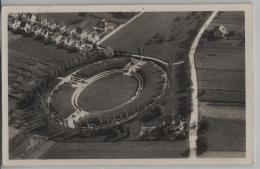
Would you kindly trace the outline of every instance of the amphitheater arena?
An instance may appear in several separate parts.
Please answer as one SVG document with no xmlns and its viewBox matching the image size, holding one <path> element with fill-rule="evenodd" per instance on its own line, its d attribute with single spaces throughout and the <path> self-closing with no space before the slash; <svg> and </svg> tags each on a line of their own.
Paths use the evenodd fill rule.
<svg viewBox="0 0 260 169">
<path fill-rule="evenodd" d="M 128 57 L 120 57 L 116 58 L 105 59 L 83 67 L 75 71 L 63 78 L 60 78 L 61 80 L 52 90 L 47 100 L 50 119 L 68 128 L 91 129 L 109 128 L 123 123 L 133 119 L 155 104 L 165 93 L 168 82 L 166 73 L 163 68 L 154 62 L 149 60 L 139 60 Z"/>
</svg>

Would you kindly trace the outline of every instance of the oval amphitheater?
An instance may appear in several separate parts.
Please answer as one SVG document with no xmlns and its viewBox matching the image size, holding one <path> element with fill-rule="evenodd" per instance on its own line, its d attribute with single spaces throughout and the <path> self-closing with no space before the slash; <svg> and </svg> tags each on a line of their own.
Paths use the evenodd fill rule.
<svg viewBox="0 0 260 169">
<path fill-rule="evenodd" d="M 127 57 L 120 57 L 116 58 L 105 59 L 83 67 L 60 79 L 60 81 L 52 90 L 47 100 L 48 113 L 51 119 L 63 126 L 76 129 L 94 129 L 107 128 L 122 124 L 135 118 L 157 103 L 164 94 L 168 83 L 167 75 L 163 68 L 158 64 L 148 59 L 144 60 Z"/>
</svg>

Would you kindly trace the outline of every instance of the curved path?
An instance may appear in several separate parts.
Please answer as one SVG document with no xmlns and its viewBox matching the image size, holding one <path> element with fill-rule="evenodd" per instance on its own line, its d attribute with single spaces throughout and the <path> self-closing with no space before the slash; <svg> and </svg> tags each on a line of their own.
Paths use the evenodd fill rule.
<svg viewBox="0 0 260 169">
<path fill-rule="evenodd" d="M 146 59 L 161 63 L 161 64 L 166 65 L 168 65 L 168 63 L 156 58 L 145 56 L 133 54 L 132 57 L 135 57 L 139 59 Z"/>
<path fill-rule="evenodd" d="M 198 92 L 197 75 L 194 55 L 199 42 L 202 35 L 207 28 L 208 26 L 217 14 L 217 11 L 213 11 L 211 15 L 206 21 L 201 28 L 197 34 L 191 46 L 189 53 L 189 59 L 191 71 L 191 76 L 192 84 L 191 89 L 192 87 L 192 110 L 190 120 L 190 126 L 194 126 L 195 127 L 191 127 L 189 133 L 189 140 L 190 154 L 190 158 L 195 158 L 197 157 L 196 152 L 197 147 L 196 143 L 197 137 L 197 127 L 196 127 L 198 120 Z"/>
</svg>

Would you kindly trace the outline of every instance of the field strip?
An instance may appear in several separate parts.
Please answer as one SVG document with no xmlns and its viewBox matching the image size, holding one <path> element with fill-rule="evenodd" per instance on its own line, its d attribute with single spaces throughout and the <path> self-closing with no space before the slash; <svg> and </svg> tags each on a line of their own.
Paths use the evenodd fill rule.
<svg viewBox="0 0 260 169">
<path fill-rule="evenodd" d="M 190 126 L 192 126 L 198 122 L 198 90 L 197 75 L 195 63 L 195 59 L 194 55 L 199 42 L 202 35 L 207 28 L 211 22 L 215 17 L 216 16 L 218 11 L 214 11 L 211 15 L 206 21 L 201 28 L 197 34 L 191 46 L 189 53 L 189 59 L 191 71 L 191 76 L 192 84 L 191 89 L 192 87 L 192 110 L 190 120 Z M 189 142 L 190 154 L 189 158 L 197 158 L 196 150 L 197 148 L 196 142 L 197 138 L 197 127 L 191 127 L 189 133 Z"/>
<path fill-rule="evenodd" d="M 124 27 L 133 21 L 138 17 L 144 13 L 143 11 L 141 12 L 140 13 L 136 15 L 127 22 L 123 24 L 122 24 L 115 29 L 105 36 L 100 40 L 97 42 L 97 45 L 99 45 L 110 37 Z"/>
<path fill-rule="evenodd" d="M 233 120 L 244 120 L 245 116 L 244 111 L 245 113 L 245 108 L 237 106 L 232 106 L 224 105 L 220 106 L 212 104 L 207 104 L 209 103 L 205 102 L 200 101 L 199 103 L 200 111 L 200 115 L 204 116 L 204 117 L 221 119 L 226 120 L 232 119 Z"/>
</svg>

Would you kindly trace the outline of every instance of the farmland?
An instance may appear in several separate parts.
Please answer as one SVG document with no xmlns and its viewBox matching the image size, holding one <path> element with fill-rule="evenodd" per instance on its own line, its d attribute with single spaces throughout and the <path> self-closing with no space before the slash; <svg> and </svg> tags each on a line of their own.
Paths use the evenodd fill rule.
<svg viewBox="0 0 260 169">
<path fill-rule="evenodd" d="M 216 153 L 221 152 L 229 157 L 231 152 L 238 157 L 244 156 L 245 148 L 245 70 L 245 48 L 244 44 L 240 39 L 233 37 L 225 39 L 222 38 L 213 40 L 208 39 L 204 37 L 200 42 L 199 46 L 195 54 L 197 72 L 199 89 L 199 112 L 201 117 L 205 117 L 209 123 L 209 130 L 203 135 L 209 143 L 209 151 L 208 153 L 210 157 L 219 157 L 220 153 Z M 219 12 L 218 16 L 211 23 L 208 28 L 208 32 L 221 24 L 225 26 L 230 33 L 234 34 L 243 32 L 244 28 L 244 16 L 243 12 Z"/>
<path fill-rule="evenodd" d="M 199 86 L 201 94 L 200 100 L 217 101 L 221 101 L 222 98 L 224 102 L 225 101 L 230 102 L 234 101 L 244 103 L 245 99 L 244 95 L 245 91 L 245 47 L 241 44 L 239 40 L 234 39 L 230 40 L 220 39 L 221 40 L 206 41 L 202 40 L 196 53 L 196 66 L 198 73 Z M 240 31 L 244 29 L 243 12 L 225 12 L 213 20 L 212 25 L 209 26 L 209 30 L 216 25 L 221 24 L 225 25 L 229 31 Z M 219 92 L 223 91 L 226 93 L 225 97 L 215 97 L 213 92 L 212 94 L 212 90 L 216 92 L 217 96 Z M 235 21 L 232 19 L 236 18 Z"/>
</svg>

